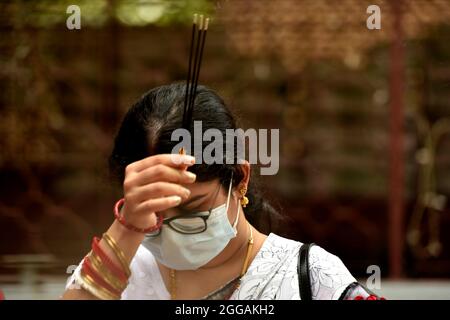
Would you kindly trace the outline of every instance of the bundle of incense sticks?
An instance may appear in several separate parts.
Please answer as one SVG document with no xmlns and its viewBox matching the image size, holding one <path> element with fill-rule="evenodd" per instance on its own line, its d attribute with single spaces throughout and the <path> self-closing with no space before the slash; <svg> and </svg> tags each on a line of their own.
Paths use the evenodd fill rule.
<svg viewBox="0 0 450 320">
<path fill-rule="evenodd" d="M 192 119 L 193 109 L 199 76 L 203 53 L 209 21 L 209 17 L 205 19 L 203 15 L 194 14 L 192 29 L 191 42 L 189 57 L 188 71 L 184 106 L 182 127 L 188 130 Z M 180 148 L 179 153 L 181 154 L 185 154 L 184 148 Z"/>
</svg>

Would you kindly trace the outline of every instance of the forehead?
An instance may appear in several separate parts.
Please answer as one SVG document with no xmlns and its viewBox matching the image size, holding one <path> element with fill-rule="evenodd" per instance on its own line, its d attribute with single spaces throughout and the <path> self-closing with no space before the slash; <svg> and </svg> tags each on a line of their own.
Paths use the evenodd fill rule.
<svg viewBox="0 0 450 320">
<path fill-rule="evenodd" d="M 214 179 L 214 180 L 202 182 L 197 182 L 190 184 L 183 184 L 183 186 L 191 191 L 191 196 L 193 195 L 204 194 L 215 193 L 219 187 L 220 184 L 219 179 Z"/>
<path fill-rule="evenodd" d="M 189 207 L 196 207 L 199 205 L 202 207 L 208 205 L 214 205 L 214 203 L 223 201 L 226 196 L 226 193 L 223 187 L 220 183 L 219 179 L 209 181 L 205 182 L 198 182 L 191 184 L 183 184 L 184 187 L 188 188 L 191 192 L 189 198 L 182 201 L 178 207 L 190 210 Z M 168 210 L 169 216 L 170 216 L 171 210 Z M 204 210 L 209 209 L 205 207 Z"/>
</svg>

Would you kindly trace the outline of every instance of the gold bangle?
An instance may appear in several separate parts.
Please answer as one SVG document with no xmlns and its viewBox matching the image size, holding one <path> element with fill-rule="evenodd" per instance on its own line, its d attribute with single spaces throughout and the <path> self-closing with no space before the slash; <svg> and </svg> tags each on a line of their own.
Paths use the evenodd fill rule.
<svg viewBox="0 0 450 320">
<path fill-rule="evenodd" d="M 81 286 L 86 290 L 98 298 L 104 300 L 117 300 L 121 298 L 117 296 L 110 292 L 106 289 L 97 284 L 90 276 L 86 274 L 81 270 L 79 274 L 82 281 Z"/>
<path fill-rule="evenodd" d="M 80 273 L 81 283 L 80 282 L 81 287 L 97 298 L 103 300 L 116 300 L 114 297 L 107 293 L 103 291 L 97 286 L 92 282 L 92 280 L 86 278 L 86 275 Z"/>
<path fill-rule="evenodd" d="M 91 252 L 89 256 L 91 263 L 92 261 L 92 266 L 95 271 L 103 276 L 106 282 L 113 287 L 119 291 L 123 291 L 126 287 L 128 283 L 128 281 L 125 282 L 121 280 L 112 273 L 109 269 L 104 266 L 100 258 L 93 252 Z"/>
<path fill-rule="evenodd" d="M 101 259 L 94 253 L 96 252 L 91 251 L 88 256 L 91 262 L 92 267 L 98 274 L 102 275 L 103 278 L 110 286 L 119 291 L 123 291 L 126 287 L 127 286 L 127 282 L 123 282 L 121 281 L 110 272 L 108 268 L 107 268 L 102 264 Z"/>
<path fill-rule="evenodd" d="M 125 256 L 123 252 L 119 247 L 113 238 L 106 233 L 103 233 L 103 238 L 110 248 L 115 254 L 124 269 L 125 272 L 128 277 L 131 275 L 131 271 L 127 262 Z"/>
</svg>

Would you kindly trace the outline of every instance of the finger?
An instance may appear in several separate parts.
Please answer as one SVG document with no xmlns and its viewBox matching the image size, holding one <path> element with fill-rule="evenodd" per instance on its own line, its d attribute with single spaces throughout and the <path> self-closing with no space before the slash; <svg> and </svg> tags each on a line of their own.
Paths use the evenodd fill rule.
<svg viewBox="0 0 450 320">
<path fill-rule="evenodd" d="M 181 197 L 183 199 L 187 199 L 191 193 L 190 190 L 178 184 L 160 181 L 142 186 L 138 187 L 136 191 L 132 191 L 137 195 L 133 198 L 138 204 L 152 198 L 158 198 L 176 195 Z"/>
<path fill-rule="evenodd" d="M 137 174 L 131 178 L 132 182 L 131 183 L 137 186 L 141 186 L 152 183 L 162 181 L 166 182 L 170 182 L 180 184 L 187 184 L 195 182 L 196 176 L 194 173 L 184 170 L 175 169 L 162 164 L 158 164 L 142 171 Z"/>
<path fill-rule="evenodd" d="M 127 166 L 126 170 L 130 172 L 139 172 L 156 165 L 161 164 L 172 167 L 185 167 L 193 165 L 195 162 L 195 158 L 189 155 L 169 154 L 160 154 L 145 158 L 141 160 L 134 162 Z"/>
<path fill-rule="evenodd" d="M 176 206 L 179 205 L 182 199 L 178 196 L 168 196 L 170 197 L 166 197 L 155 199 L 151 199 L 144 202 L 140 204 L 136 207 L 136 211 L 139 212 L 158 212 L 163 211 Z"/>
</svg>

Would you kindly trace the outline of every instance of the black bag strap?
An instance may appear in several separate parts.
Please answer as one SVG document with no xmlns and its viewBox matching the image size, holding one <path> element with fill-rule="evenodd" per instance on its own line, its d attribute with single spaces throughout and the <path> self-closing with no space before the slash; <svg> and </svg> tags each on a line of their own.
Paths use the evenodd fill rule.
<svg viewBox="0 0 450 320">
<path fill-rule="evenodd" d="M 309 251 L 312 246 L 316 244 L 311 243 L 309 244 L 303 244 L 300 248 L 299 253 L 297 270 L 298 274 L 299 288 L 300 296 L 301 300 L 312 300 L 312 296 L 311 285 L 309 270 Z"/>
</svg>

